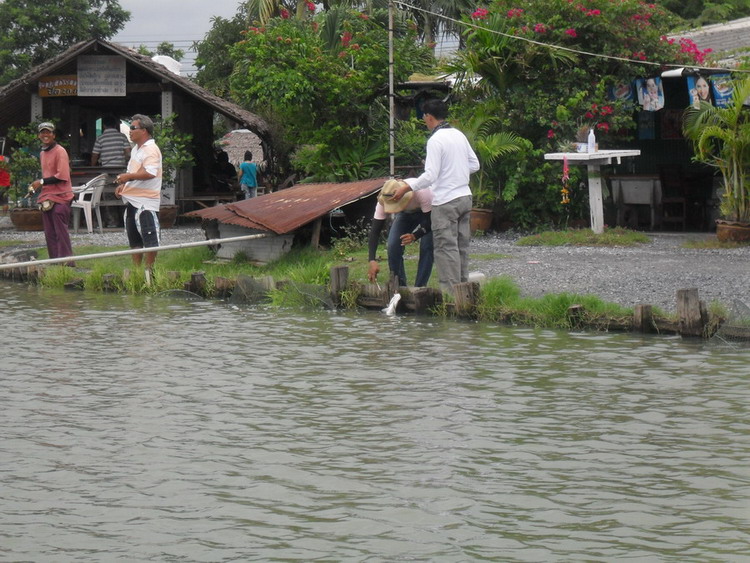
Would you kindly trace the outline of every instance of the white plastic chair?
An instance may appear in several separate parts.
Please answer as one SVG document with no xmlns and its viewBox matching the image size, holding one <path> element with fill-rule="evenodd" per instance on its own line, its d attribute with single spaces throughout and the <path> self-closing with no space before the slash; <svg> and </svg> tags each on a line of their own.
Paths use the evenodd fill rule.
<svg viewBox="0 0 750 563">
<path fill-rule="evenodd" d="M 74 187 L 73 190 L 77 196 L 73 201 L 71 205 L 74 214 L 73 219 L 74 232 L 77 233 L 80 221 L 80 210 L 83 209 L 87 227 L 88 234 L 93 234 L 93 210 L 96 211 L 100 234 L 103 234 L 101 212 L 99 204 L 105 184 L 107 178 L 107 174 L 100 174 L 82 186 Z"/>
</svg>

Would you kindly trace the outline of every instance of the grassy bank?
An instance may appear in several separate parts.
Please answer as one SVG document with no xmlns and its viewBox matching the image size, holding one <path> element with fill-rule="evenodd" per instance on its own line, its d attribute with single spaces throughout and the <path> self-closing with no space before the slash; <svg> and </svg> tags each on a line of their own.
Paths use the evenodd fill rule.
<svg viewBox="0 0 750 563">
<path fill-rule="evenodd" d="M 332 266 L 348 265 L 350 285 L 343 300 L 343 307 L 356 307 L 358 291 L 367 283 L 367 251 L 362 238 L 342 238 L 330 250 L 295 249 L 277 261 L 266 265 L 253 264 L 240 254 L 232 261 L 217 261 L 209 247 L 179 249 L 160 253 L 155 266 L 152 283 L 148 286 L 142 268 L 133 267 L 131 256 L 110 257 L 80 262 L 77 268 L 57 266 L 46 267 L 40 274 L 39 282 L 43 287 L 60 288 L 73 284 L 86 290 L 101 291 L 105 289 L 129 293 L 156 294 L 172 290 L 183 290 L 195 272 L 203 272 L 206 280 L 205 293 L 209 296 L 218 295 L 217 282 L 229 280 L 273 278 L 278 284 L 266 296 L 271 305 L 280 307 L 321 306 Z M 493 322 L 555 328 L 572 328 L 569 309 L 574 305 L 582 305 L 582 316 L 575 320 L 577 325 L 604 326 L 631 318 L 634 310 L 601 300 L 597 296 L 565 293 L 546 295 L 540 298 L 522 297 L 520 287 L 506 276 L 489 280 L 482 287 L 476 310 L 477 319 Z M 634 245 L 649 241 L 645 235 L 620 229 L 607 231 L 598 237 L 589 231 L 568 231 L 534 235 L 520 240 L 518 244 L 583 244 L 594 235 L 593 244 L 618 245 Z M 414 279 L 419 247 L 412 245 L 406 248 L 405 261 L 408 279 Z M 75 255 L 102 253 L 126 247 L 81 246 L 75 249 Z M 494 253 L 471 255 L 472 261 L 503 260 L 505 256 Z M 385 251 L 381 246 L 381 284 L 387 281 L 387 262 L 383 259 Z M 449 307 L 437 307 L 434 314 L 448 315 Z M 46 249 L 39 249 L 39 259 L 46 258 Z M 432 287 L 437 287 L 437 281 L 433 275 Z"/>
</svg>

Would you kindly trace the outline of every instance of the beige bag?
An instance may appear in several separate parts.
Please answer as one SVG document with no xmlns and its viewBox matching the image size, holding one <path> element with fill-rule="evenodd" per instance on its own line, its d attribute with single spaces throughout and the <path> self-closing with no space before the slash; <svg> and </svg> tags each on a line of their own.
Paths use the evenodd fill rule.
<svg viewBox="0 0 750 563">
<path fill-rule="evenodd" d="M 39 210 L 40 208 L 43 212 L 47 212 L 53 209 L 53 208 L 55 204 L 56 203 L 50 200 L 44 200 L 38 204 Z"/>
</svg>

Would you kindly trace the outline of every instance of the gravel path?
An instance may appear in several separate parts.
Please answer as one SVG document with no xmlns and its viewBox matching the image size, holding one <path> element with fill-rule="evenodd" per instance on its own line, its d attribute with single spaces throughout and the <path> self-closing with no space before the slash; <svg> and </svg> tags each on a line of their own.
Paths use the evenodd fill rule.
<svg viewBox="0 0 750 563">
<path fill-rule="evenodd" d="M 489 277 L 508 275 L 517 282 L 524 295 L 537 297 L 547 293 L 570 292 L 580 294 L 594 294 L 605 300 L 630 307 L 640 304 L 650 304 L 670 313 L 676 311 L 676 291 L 685 288 L 698 288 L 700 298 L 708 303 L 716 300 L 732 308 L 736 299 L 750 307 L 750 247 L 734 249 L 684 249 L 684 243 L 689 240 L 703 240 L 716 236 L 709 233 L 649 233 L 651 243 L 626 248 L 570 247 L 522 247 L 514 244 L 519 236 L 503 235 L 476 238 L 472 244 L 472 252 L 477 259 L 472 260 L 472 270 L 482 272 Z M 509 257 L 497 260 L 478 260 L 480 254 L 501 253 Z"/>
<path fill-rule="evenodd" d="M 671 313 L 676 309 L 675 297 L 678 289 L 697 288 L 701 299 L 707 302 L 717 301 L 731 307 L 736 299 L 750 307 L 750 247 L 734 249 L 684 249 L 685 241 L 706 239 L 715 236 L 709 233 L 650 233 L 651 242 L 637 247 L 619 248 L 575 247 L 522 247 L 515 244 L 520 235 L 504 233 L 477 238 L 472 241 L 470 270 L 484 273 L 487 277 L 510 276 L 521 288 L 523 295 L 537 297 L 547 293 L 565 292 L 596 295 L 605 300 L 630 307 L 640 304 L 651 304 Z M 126 245 L 123 229 L 105 229 L 104 234 L 71 233 L 73 246 L 94 245 L 112 246 Z M 166 245 L 205 239 L 199 226 L 195 224 L 162 230 L 162 243 Z M 44 245 L 43 232 L 17 232 L 6 217 L 0 217 L 0 240 L 24 241 L 38 245 Z M 490 259 L 484 259 L 489 255 L 503 255 Z"/>
</svg>

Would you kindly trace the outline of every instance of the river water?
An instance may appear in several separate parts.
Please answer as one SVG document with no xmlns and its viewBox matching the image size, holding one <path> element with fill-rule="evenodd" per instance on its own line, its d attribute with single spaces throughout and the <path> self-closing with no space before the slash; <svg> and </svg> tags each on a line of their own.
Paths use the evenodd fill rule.
<svg viewBox="0 0 750 563">
<path fill-rule="evenodd" d="M 750 554 L 750 425 L 748 421 L 750 351 L 721 343 L 606 333 L 570 333 L 368 313 L 278 311 L 166 296 L 145 297 L 52 291 L 0 283 L 3 351 L 0 366 L 0 561 L 472 561 L 636 560 L 641 561 L 747 561 Z"/>
</svg>

